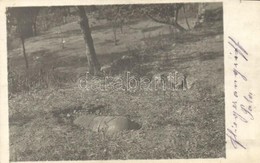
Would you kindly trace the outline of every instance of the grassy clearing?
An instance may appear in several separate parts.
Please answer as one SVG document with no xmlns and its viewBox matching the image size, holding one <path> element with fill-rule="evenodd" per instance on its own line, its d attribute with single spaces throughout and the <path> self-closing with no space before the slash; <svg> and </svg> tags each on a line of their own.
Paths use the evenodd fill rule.
<svg viewBox="0 0 260 163">
<path fill-rule="evenodd" d="M 223 51 L 223 30 L 220 22 L 205 25 L 198 29 L 183 34 L 166 32 L 168 27 L 148 21 L 142 21 L 125 28 L 125 33 L 119 34 L 119 45 L 114 47 L 112 40 L 112 30 L 104 25 L 92 31 L 99 59 L 102 65 L 106 64 L 124 55 L 130 55 L 134 53 L 145 58 L 139 65 L 148 67 L 145 73 L 158 73 L 164 71 L 170 71 L 174 69 L 187 74 L 189 79 L 194 79 L 194 85 L 191 90 L 170 92 L 157 91 L 138 91 L 134 92 L 118 91 L 103 91 L 93 90 L 87 91 L 78 88 L 77 80 L 87 69 L 83 39 L 78 31 L 79 29 L 76 23 L 71 23 L 61 27 L 64 32 L 62 36 L 66 39 L 65 49 L 60 48 L 59 40 L 62 35 L 55 35 L 55 28 L 44 35 L 29 39 L 26 44 L 29 53 L 30 71 L 24 71 L 23 59 L 18 48 L 9 52 L 9 70 L 14 74 L 8 78 L 14 82 L 9 86 L 10 96 L 9 101 L 10 149 L 11 161 L 65 160 L 137 159 L 215 158 L 225 157 L 224 113 L 224 74 Z M 127 116 L 141 124 L 142 128 L 136 131 L 125 131 L 112 136 L 107 136 L 78 128 L 72 122 L 77 115 L 71 113 L 79 108 L 84 111 L 88 111 L 98 106 L 100 111 L 88 113 L 99 115 L 122 115 Z M 150 28 L 144 25 L 146 22 Z"/>
</svg>

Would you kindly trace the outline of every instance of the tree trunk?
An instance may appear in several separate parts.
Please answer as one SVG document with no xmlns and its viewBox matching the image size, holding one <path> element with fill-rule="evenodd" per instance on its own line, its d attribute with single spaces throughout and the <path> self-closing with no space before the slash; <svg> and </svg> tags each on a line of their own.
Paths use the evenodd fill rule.
<svg viewBox="0 0 260 163">
<path fill-rule="evenodd" d="M 117 19 L 111 21 L 113 32 L 114 40 L 114 44 L 116 47 L 117 43 L 117 32 L 118 24 Z"/>
<path fill-rule="evenodd" d="M 183 10 L 185 18 L 185 20 L 189 30 L 191 29 L 188 21 L 187 14 L 186 16 L 185 6 L 183 6 Z"/>
<path fill-rule="evenodd" d="M 37 36 L 37 30 L 36 19 L 33 23 L 33 35 L 36 36 Z"/>
<path fill-rule="evenodd" d="M 117 27 L 114 26 L 113 28 L 114 42 L 115 47 L 117 44 L 117 39 L 116 32 L 117 28 L 116 30 Z"/>
<path fill-rule="evenodd" d="M 175 22 L 177 25 L 178 19 L 179 9 L 176 9 L 175 12 Z"/>
<path fill-rule="evenodd" d="M 21 36 L 22 48 L 25 61 L 26 70 L 27 69 L 29 68 L 27 56 L 25 49 L 25 42 L 23 36 Z"/>
<path fill-rule="evenodd" d="M 87 58 L 88 62 L 89 72 L 91 75 L 97 75 L 97 74 L 100 70 L 100 65 L 97 59 L 95 50 L 93 40 L 91 35 L 91 31 L 89 25 L 88 18 L 87 18 L 85 10 L 83 6 L 78 6 L 80 19 L 80 23 L 81 29 L 83 33 L 86 46 L 86 50 Z"/>
</svg>

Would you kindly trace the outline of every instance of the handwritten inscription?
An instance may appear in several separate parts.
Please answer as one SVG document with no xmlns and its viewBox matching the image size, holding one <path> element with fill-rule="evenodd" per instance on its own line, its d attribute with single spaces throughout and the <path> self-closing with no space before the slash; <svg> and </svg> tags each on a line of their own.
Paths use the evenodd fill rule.
<svg viewBox="0 0 260 163">
<path fill-rule="evenodd" d="M 234 56 L 233 57 L 233 83 L 233 91 L 232 112 L 232 121 L 231 126 L 228 126 L 226 133 L 227 136 L 230 140 L 232 145 L 235 149 L 240 148 L 246 149 L 246 146 L 239 139 L 239 129 L 241 125 L 243 125 L 247 124 L 251 121 L 254 120 L 253 111 L 253 95 L 249 90 L 247 93 L 241 92 L 241 88 L 245 87 L 248 82 L 249 79 L 245 73 L 241 71 L 241 67 L 246 65 L 248 61 L 249 57 L 249 55 L 242 45 L 239 44 L 236 40 L 231 37 L 228 37 L 228 43 L 232 49 L 229 54 Z"/>
</svg>

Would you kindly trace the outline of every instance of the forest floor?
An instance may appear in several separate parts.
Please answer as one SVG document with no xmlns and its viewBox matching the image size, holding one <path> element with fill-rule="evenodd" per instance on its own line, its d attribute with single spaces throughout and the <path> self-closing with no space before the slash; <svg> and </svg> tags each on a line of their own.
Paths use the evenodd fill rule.
<svg viewBox="0 0 260 163">
<path fill-rule="evenodd" d="M 185 91 L 175 91 L 170 93 L 161 91 L 138 91 L 134 92 L 86 90 L 78 88 L 78 78 L 87 71 L 87 62 L 84 42 L 78 22 L 74 22 L 53 28 L 45 33 L 26 40 L 26 47 L 29 63 L 29 69 L 25 70 L 23 55 L 20 48 L 8 51 L 9 63 L 9 71 L 14 75 L 9 77 L 9 91 L 14 93 L 9 93 L 10 157 L 10 161 L 69 160 L 137 159 L 209 158 L 225 157 L 225 122 L 224 99 L 224 68 L 223 35 L 223 21 L 206 23 L 199 28 L 182 33 L 169 30 L 169 26 L 156 23 L 149 20 L 144 20 L 131 23 L 123 28 L 123 32 L 118 31 L 118 45 L 114 45 L 112 30 L 107 22 L 101 21 L 92 26 L 92 34 L 97 54 L 101 65 L 105 65 L 122 56 L 137 53 L 150 57 L 148 61 L 140 63 L 149 67 L 149 72 L 155 72 L 175 70 L 186 74 L 188 78 L 194 82 L 193 87 Z M 80 107 L 86 110 L 97 107 L 101 108 L 97 115 L 123 115 L 129 117 L 142 125 L 141 129 L 134 131 L 125 131 L 115 135 L 107 137 L 101 134 L 85 130 L 74 126 L 67 114 Z M 65 40 L 64 48 L 61 47 L 61 40 Z"/>
</svg>

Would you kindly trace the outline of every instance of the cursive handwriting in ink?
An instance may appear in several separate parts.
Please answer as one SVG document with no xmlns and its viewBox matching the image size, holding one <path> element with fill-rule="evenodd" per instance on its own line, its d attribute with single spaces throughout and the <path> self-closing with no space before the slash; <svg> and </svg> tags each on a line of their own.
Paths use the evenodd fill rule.
<svg viewBox="0 0 260 163">
<path fill-rule="evenodd" d="M 231 126 L 227 127 L 226 134 L 228 138 L 229 138 L 232 145 L 235 149 L 240 148 L 246 149 L 246 146 L 239 139 L 239 130 L 240 126 L 244 124 L 244 125 L 249 123 L 249 121 L 254 120 L 254 117 L 252 112 L 253 110 L 253 95 L 250 91 L 246 94 L 242 94 L 241 89 L 243 87 L 245 87 L 248 82 L 248 79 L 245 73 L 241 72 L 241 65 L 239 64 L 246 64 L 248 60 L 249 55 L 247 51 L 245 50 L 241 44 L 231 37 L 229 35 L 228 39 L 228 43 L 232 49 L 229 53 L 229 54 L 234 55 L 233 62 L 233 71 L 232 69 L 233 75 L 233 91 L 232 112 L 232 121 Z M 240 60 L 240 62 L 237 61 Z"/>
</svg>

